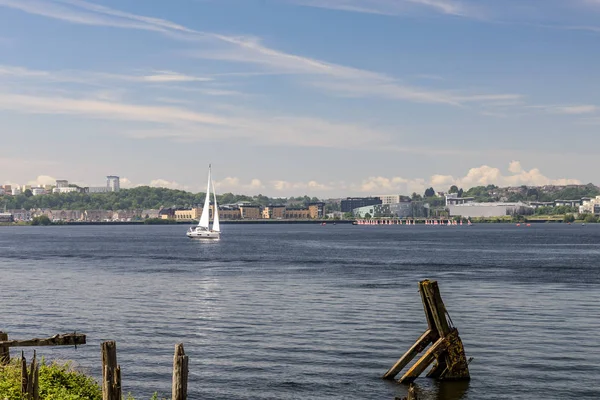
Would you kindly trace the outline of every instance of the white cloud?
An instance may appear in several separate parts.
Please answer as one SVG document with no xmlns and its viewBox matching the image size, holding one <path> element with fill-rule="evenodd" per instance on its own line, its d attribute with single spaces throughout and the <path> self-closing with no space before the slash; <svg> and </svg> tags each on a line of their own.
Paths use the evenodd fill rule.
<svg viewBox="0 0 600 400">
<path fill-rule="evenodd" d="M 600 107 L 594 105 L 584 104 L 579 105 L 538 105 L 528 106 L 528 108 L 534 109 L 538 109 L 544 112 L 551 114 L 580 115 L 587 114 L 592 114 L 600 111 Z"/>
<path fill-rule="evenodd" d="M 509 165 L 509 171 L 514 174 L 518 174 L 522 172 L 523 170 L 520 162 L 518 161 L 511 161 Z"/>
<path fill-rule="evenodd" d="M 29 181 L 28 184 L 32 186 L 34 186 L 55 185 L 56 181 L 56 178 L 46 175 L 40 175 L 34 180 Z"/>
<path fill-rule="evenodd" d="M 322 192 L 331 190 L 333 188 L 329 185 L 324 184 L 313 180 L 306 182 L 293 182 L 282 180 L 276 180 L 269 182 L 272 188 L 279 192 L 284 192 L 287 194 L 293 193 L 296 194 L 311 194 L 317 192 Z"/>
<path fill-rule="evenodd" d="M 451 0 L 284 0 L 284 1 L 307 6 L 355 12 L 389 15 L 398 15 L 405 14 L 410 11 L 411 5 L 424 7 L 443 14 L 455 15 L 460 16 L 469 14 L 471 10 L 461 3 Z"/>
<path fill-rule="evenodd" d="M 170 189 L 189 190 L 189 186 L 183 185 L 175 181 L 171 181 L 163 179 L 153 179 L 148 186 L 155 187 L 167 188 Z M 136 185 L 139 186 L 143 186 L 141 185 Z"/>
<path fill-rule="evenodd" d="M 215 181 L 214 184 L 216 189 L 219 193 L 230 192 L 242 193 L 246 191 L 250 194 L 255 194 L 259 190 L 265 188 L 261 180 L 257 179 L 253 179 L 248 183 L 242 183 L 239 178 L 235 177 L 227 177 L 223 179 Z"/>
</svg>

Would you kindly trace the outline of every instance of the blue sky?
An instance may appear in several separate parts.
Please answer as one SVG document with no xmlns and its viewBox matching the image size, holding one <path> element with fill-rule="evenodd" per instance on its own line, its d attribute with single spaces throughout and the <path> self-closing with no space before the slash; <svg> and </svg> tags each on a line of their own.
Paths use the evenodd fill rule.
<svg viewBox="0 0 600 400">
<path fill-rule="evenodd" d="M 0 0 L 0 183 L 46 182 L 58 178 L 88 185 L 101 184 L 108 173 L 122 176 L 125 186 L 147 184 L 200 191 L 204 185 L 206 165 L 212 161 L 218 191 L 283 196 L 305 194 L 322 197 L 420 192 L 430 185 L 441 191 L 456 183 L 464 188 L 480 184 L 523 185 L 599 182 L 596 172 L 600 166 L 595 150 L 600 144 L 600 0 L 176 0 L 110 0 L 91 2 L 79 0 Z"/>
</svg>

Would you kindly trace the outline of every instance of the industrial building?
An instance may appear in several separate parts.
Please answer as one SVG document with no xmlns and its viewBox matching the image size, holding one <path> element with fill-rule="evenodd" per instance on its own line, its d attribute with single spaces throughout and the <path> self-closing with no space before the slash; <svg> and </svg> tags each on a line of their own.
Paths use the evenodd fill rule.
<svg viewBox="0 0 600 400">
<path fill-rule="evenodd" d="M 513 203 L 477 203 L 473 202 L 471 203 L 448 205 L 450 216 L 461 216 L 467 218 L 490 217 L 499 217 L 517 215 L 530 215 L 534 213 L 534 207 L 521 202 Z"/>
<path fill-rule="evenodd" d="M 341 201 L 341 211 L 345 213 L 351 213 L 354 209 L 374 205 L 381 204 L 383 203 L 381 199 L 376 197 L 352 198 L 348 198 Z"/>
</svg>

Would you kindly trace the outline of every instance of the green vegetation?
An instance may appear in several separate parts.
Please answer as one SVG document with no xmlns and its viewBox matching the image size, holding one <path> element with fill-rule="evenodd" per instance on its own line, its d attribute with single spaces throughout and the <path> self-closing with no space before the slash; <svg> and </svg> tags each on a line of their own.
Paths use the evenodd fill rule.
<svg viewBox="0 0 600 400">
<path fill-rule="evenodd" d="M 151 218 L 150 218 L 144 220 L 144 224 L 150 225 L 169 224 L 176 224 L 177 222 L 176 220 L 172 219 Z"/>
<path fill-rule="evenodd" d="M 204 203 L 205 193 L 193 193 L 184 191 L 144 186 L 131 189 L 124 189 L 119 192 L 90 194 L 80 193 L 68 193 L 60 194 L 56 193 L 36 196 L 28 196 L 24 194 L 13 196 L 2 196 L 7 209 L 39 209 L 86 210 L 116 210 L 139 209 L 157 209 L 163 207 L 191 207 Z M 230 204 L 244 201 L 265 206 L 271 204 L 286 204 L 305 205 L 311 202 L 320 201 L 315 197 L 311 198 L 307 196 L 286 199 L 272 198 L 262 195 L 253 196 L 237 195 L 226 193 L 217 197 L 220 204 Z"/>
<path fill-rule="evenodd" d="M 83 374 L 72 369 L 70 364 L 56 364 L 58 363 L 46 364 L 43 359 L 40 364 L 39 379 L 40 398 L 44 399 L 61 400 L 102 400 L 101 388 L 93 379 Z M 0 399 L 7 400 L 22 400 L 21 391 L 21 367 L 19 359 L 13 359 L 9 365 L 0 367 Z"/>
<path fill-rule="evenodd" d="M 32 218 L 31 225 L 42 225 L 46 226 L 52 224 L 52 222 L 49 218 L 49 217 L 45 215 L 42 215 L 40 216 Z"/>
</svg>

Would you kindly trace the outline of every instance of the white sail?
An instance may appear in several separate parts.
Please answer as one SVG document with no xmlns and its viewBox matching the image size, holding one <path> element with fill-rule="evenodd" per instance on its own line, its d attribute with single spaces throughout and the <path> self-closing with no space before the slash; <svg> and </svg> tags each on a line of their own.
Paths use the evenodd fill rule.
<svg viewBox="0 0 600 400">
<path fill-rule="evenodd" d="M 203 209 L 202 210 L 201 218 L 200 218 L 198 226 L 204 228 L 208 230 L 209 228 L 209 224 L 210 202 L 210 191 L 211 173 L 210 164 L 209 167 L 208 180 L 207 187 L 206 196 Z"/>
<path fill-rule="evenodd" d="M 214 185 L 211 180 L 212 187 L 213 191 L 214 200 L 213 219 L 213 228 L 212 230 L 216 232 L 220 232 L 220 228 L 219 217 L 218 207 L 216 195 L 216 191 L 214 187 Z"/>
</svg>

